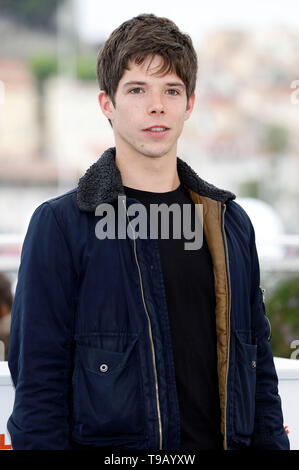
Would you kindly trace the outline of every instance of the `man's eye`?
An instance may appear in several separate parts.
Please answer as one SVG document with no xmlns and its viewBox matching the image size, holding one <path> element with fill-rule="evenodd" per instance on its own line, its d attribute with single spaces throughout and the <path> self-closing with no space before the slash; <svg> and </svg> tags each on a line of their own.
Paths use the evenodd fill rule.
<svg viewBox="0 0 299 470">
<path fill-rule="evenodd" d="M 129 91 L 130 94 L 141 94 L 135 91 L 139 90 L 143 90 L 140 88 L 135 88 Z M 175 96 L 180 94 L 179 93 L 177 90 L 173 89 L 168 89 L 167 91 L 173 92 L 175 93 L 170 93 Z"/>
<path fill-rule="evenodd" d="M 179 93 L 177 90 L 173 89 L 170 89 L 166 91 L 172 91 L 176 93 L 176 94 L 180 94 Z M 175 96 L 176 96 L 176 95 L 175 94 Z"/>
<path fill-rule="evenodd" d="M 141 88 L 137 88 L 130 90 L 130 92 L 128 93 L 135 94 L 140 94 L 138 93 L 131 93 L 137 90 L 141 90 Z"/>
</svg>

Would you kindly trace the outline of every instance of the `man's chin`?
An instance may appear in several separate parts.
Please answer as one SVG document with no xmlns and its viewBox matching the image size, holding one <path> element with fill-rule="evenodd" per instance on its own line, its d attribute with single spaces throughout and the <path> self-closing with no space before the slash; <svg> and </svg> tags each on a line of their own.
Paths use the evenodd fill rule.
<svg viewBox="0 0 299 470">
<path fill-rule="evenodd" d="M 150 146 L 146 145 L 138 147 L 138 151 L 143 155 L 150 158 L 160 158 L 167 154 L 171 151 L 171 146 L 158 144 L 156 145 L 154 144 Z"/>
</svg>

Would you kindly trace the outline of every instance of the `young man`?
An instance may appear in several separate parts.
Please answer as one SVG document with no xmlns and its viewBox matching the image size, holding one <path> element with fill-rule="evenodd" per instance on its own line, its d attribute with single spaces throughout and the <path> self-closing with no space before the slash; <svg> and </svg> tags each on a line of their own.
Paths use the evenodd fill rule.
<svg viewBox="0 0 299 470">
<path fill-rule="evenodd" d="M 99 101 L 101 109 L 113 128 L 116 146 L 107 150 L 79 181 L 78 187 L 39 206 L 33 214 L 24 243 L 12 318 L 9 366 L 16 389 L 15 402 L 8 426 L 14 449 L 62 449 L 111 447 L 121 449 L 289 449 L 289 442 L 284 429 L 276 374 L 269 342 L 270 332 L 259 284 L 259 267 L 252 225 L 246 213 L 234 200 L 235 196 L 204 181 L 182 160 L 176 156 L 178 139 L 194 105 L 197 68 L 197 58 L 189 36 L 181 33 L 169 19 L 143 14 L 124 23 L 113 32 L 102 48 L 98 57 Z M 163 216 L 158 226 L 158 237 L 138 236 L 132 216 L 135 204 L 144 205 L 149 222 L 152 205 L 162 204 L 192 207 L 192 228 L 202 221 L 203 237 L 198 249 L 186 249 L 187 235 L 163 237 Z M 112 234 L 117 225 L 117 236 L 101 237 L 105 223 Z M 183 215 L 178 225 L 171 222 L 172 236 L 180 224 L 186 227 Z"/>
</svg>

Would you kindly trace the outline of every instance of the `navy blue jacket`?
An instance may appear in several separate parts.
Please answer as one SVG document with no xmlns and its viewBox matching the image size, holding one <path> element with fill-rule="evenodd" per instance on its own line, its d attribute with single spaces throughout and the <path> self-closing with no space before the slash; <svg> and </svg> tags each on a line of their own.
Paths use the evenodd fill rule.
<svg viewBox="0 0 299 470">
<path fill-rule="evenodd" d="M 95 214 L 98 204 L 109 203 L 117 209 L 118 199 L 124 192 L 120 173 L 115 163 L 115 147 L 107 150 L 80 180 L 77 188 L 41 204 L 32 215 L 23 246 L 13 309 L 8 363 L 15 388 L 15 402 L 8 424 L 13 449 L 74 449 L 77 443 L 87 446 L 113 446 L 124 449 L 171 450 L 180 449 L 180 416 L 175 379 L 173 354 L 165 293 L 157 239 L 131 237 L 100 240 L 95 234 L 96 225 L 102 217 Z M 247 214 L 234 200 L 236 196 L 204 181 L 183 161 L 177 157 L 177 168 L 181 183 L 187 188 L 194 203 L 202 204 L 204 232 L 212 258 L 215 281 L 217 350 L 219 389 L 221 412 L 221 429 L 224 449 L 257 448 L 262 449 L 289 449 L 289 442 L 284 428 L 276 373 L 269 341 L 271 335 L 260 286 L 259 264 L 255 245 L 254 230 Z M 136 199 L 123 199 L 128 231 L 132 227 L 127 209 Z"/>
</svg>

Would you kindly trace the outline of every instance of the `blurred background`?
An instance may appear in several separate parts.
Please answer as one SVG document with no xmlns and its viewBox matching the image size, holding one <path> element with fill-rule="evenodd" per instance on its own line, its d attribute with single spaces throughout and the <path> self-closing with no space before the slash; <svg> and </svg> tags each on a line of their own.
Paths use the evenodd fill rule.
<svg viewBox="0 0 299 470">
<path fill-rule="evenodd" d="M 297 0 L 251 0 L 250 4 L 233 0 L 204 2 L 200 0 L 175 3 L 168 0 L 147 2 L 143 0 L 120 3 L 113 0 L 105 3 L 98 0 L 0 0 L 0 273 L 0 338 L 7 344 L 11 298 L 15 291 L 22 244 L 31 215 L 39 204 L 76 186 L 79 178 L 106 148 L 114 145 L 113 133 L 98 104 L 98 85 L 96 77 L 96 63 L 98 51 L 111 32 L 124 21 L 141 13 L 152 13 L 172 19 L 182 31 L 191 36 L 198 55 L 199 65 L 195 107 L 191 118 L 187 121 L 179 143 L 178 154 L 194 168 L 201 177 L 215 185 L 233 191 L 253 222 L 261 268 L 261 285 L 264 289 L 266 310 L 272 326 L 271 346 L 275 356 L 290 358 L 299 336 L 299 132 L 299 33 Z"/>
</svg>

